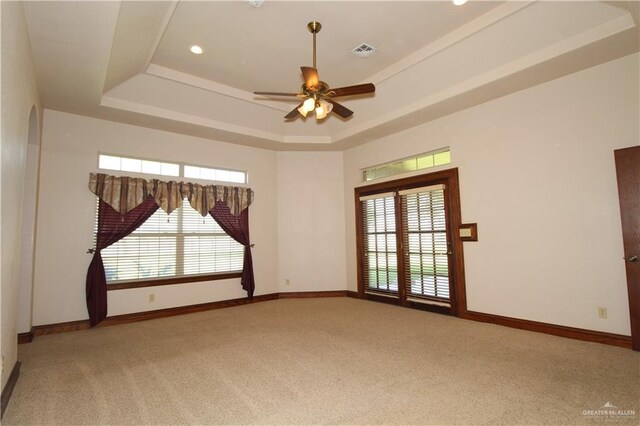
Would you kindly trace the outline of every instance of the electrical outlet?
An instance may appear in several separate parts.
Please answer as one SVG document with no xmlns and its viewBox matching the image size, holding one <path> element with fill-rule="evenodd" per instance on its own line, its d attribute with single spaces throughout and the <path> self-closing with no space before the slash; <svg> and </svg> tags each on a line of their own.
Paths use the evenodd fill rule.
<svg viewBox="0 0 640 426">
<path fill-rule="evenodd" d="M 287 278 L 285 281 L 285 285 L 288 286 L 290 286 L 290 279 Z"/>
<path fill-rule="evenodd" d="M 605 307 L 598 307 L 597 310 L 599 319 L 607 319 L 607 308 Z"/>
<path fill-rule="evenodd" d="M 148 298 L 150 304 L 151 303 L 155 302 L 155 294 L 151 293 Z"/>
</svg>

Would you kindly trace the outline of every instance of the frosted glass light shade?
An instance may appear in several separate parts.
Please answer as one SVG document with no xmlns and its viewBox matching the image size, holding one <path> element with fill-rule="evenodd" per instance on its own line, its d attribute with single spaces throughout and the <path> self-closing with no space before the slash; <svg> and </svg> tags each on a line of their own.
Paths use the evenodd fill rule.
<svg viewBox="0 0 640 426">
<path fill-rule="evenodd" d="M 302 106 L 303 109 L 307 112 L 312 112 L 315 107 L 315 99 L 311 98 L 310 98 L 306 100 L 305 100 Z"/>
<path fill-rule="evenodd" d="M 320 120 L 326 117 L 327 113 L 324 108 L 321 105 L 316 108 L 316 119 Z"/>
</svg>

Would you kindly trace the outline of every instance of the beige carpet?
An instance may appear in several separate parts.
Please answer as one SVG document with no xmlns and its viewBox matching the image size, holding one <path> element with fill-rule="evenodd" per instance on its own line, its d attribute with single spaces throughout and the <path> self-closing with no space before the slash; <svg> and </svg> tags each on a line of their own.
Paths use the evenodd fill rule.
<svg viewBox="0 0 640 426">
<path fill-rule="evenodd" d="M 522 331 L 377 303 L 345 298 L 279 300 L 170 318 L 35 338 L 33 343 L 20 346 L 21 375 L 3 419 L 3 424 L 449 424 L 640 424 L 640 354 L 631 350 Z M 636 416 L 587 416 L 584 410 L 597 410 L 608 402 L 622 410 L 635 410 Z"/>
</svg>

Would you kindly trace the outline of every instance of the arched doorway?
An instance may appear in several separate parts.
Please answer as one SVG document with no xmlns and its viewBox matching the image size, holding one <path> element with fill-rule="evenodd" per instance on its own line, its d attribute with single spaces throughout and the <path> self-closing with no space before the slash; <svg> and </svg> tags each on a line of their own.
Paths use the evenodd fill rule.
<svg viewBox="0 0 640 426">
<path fill-rule="evenodd" d="M 28 127 L 23 203 L 22 210 L 21 249 L 19 280 L 19 294 L 18 317 L 17 325 L 19 336 L 25 336 L 29 341 L 32 323 L 33 278 L 37 209 L 37 202 L 40 150 L 40 134 L 38 112 L 35 106 L 31 110 Z"/>
</svg>

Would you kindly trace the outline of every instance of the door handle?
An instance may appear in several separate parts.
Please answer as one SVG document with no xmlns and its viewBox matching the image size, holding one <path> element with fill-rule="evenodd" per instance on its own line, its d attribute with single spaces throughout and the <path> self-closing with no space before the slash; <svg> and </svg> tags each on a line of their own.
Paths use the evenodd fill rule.
<svg viewBox="0 0 640 426">
<path fill-rule="evenodd" d="M 634 255 L 632 255 L 624 259 L 631 263 L 637 262 L 638 260 L 638 256 Z"/>
</svg>

